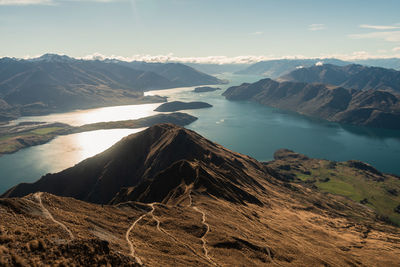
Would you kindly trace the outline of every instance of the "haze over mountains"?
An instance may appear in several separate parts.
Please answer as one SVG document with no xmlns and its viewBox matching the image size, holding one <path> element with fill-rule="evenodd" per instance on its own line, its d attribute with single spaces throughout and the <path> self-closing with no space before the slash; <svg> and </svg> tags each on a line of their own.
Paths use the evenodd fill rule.
<svg viewBox="0 0 400 267">
<path fill-rule="evenodd" d="M 351 89 L 362 90 L 388 90 L 400 92 L 400 72 L 392 69 L 388 69 L 377 67 L 370 67 L 352 64 L 344 66 L 340 66 L 329 64 L 317 65 L 306 68 L 297 69 L 282 77 L 278 80 L 312 83 L 320 83 L 339 86 Z"/>
<path fill-rule="evenodd" d="M 234 72 L 238 74 L 255 75 L 262 75 L 262 76 L 274 79 L 287 74 L 299 68 L 305 68 L 310 67 L 315 65 L 330 64 L 334 65 L 341 66 L 349 65 L 354 63 L 362 65 L 400 70 L 400 59 L 398 58 L 367 59 L 359 60 L 341 60 L 333 58 L 326 58 L 320 59 L 317 58 L 313 59 L 282 59 L 261 61 L 250 65 L 245 68 L 239 69 Z"/>
<path fill-rule="evenodd" d="M 398 229 L 386 223 L 374 210 L 343 197 L 318 192 L 312 188 L 290 181 L 288 171 L 280 172 L 280 168 L 271 168 L 247 156 L 233 152 L 200 136 L 194 132 L 168 123 L 151 127 L 142 132 L 126 137 L 109 149 L 60 173 L 46 175 L 34 184 L 21 184 L 8 191 L 3 197 L 23 197 L 0 199 L 1 244 L 1 264 L 70 264 L 91 265 L 108 264 L 135 266 L 145 265 L 150 266 L 219 266 L 223 265 L 268 266 L 312 266 L 379 265 L 394 266 L 398 261 L 399 246 Z M 364 179 L 368 179 L 370 170 L 358 170 Z M 29 194 L 38 191 L 47 191 L 60 196 L 45 193 Z M 92 203 L 109 203 L 113 205 L 97 205 Z"/>
<path fill-rule="evenodd" d="M 39 58 L 27 60 L 19 60 L 8 58 L 0 58 L 0 119 L 11 119 L 21 115 L 32 115 L 78 108 L 88 108 L 108 105 L 129 104 L 152 102 L 162 102 L 166 100 L 158 97 L 143 97 L 143 92 L 148 90 L 221 83 L 219 79 L 195 70 L 182 64 L 174 64 L 170 63 L 164 64 L 130 63 L 112 62 L 93 60 L 78 60 L 65 56 L 46 54 Z M 143 69 L 134 69 L 138 67 Z"/>
<path fill-rule="evenodd" d="M 288 73 L 298 68 L 305 67 L 309 67 L 314 65 L 318 63 L 325 64 L 329 63 L 341 66 L 351 64 L 348 62 L 336 59 L 280 59 L 278 60 L 274 60 L 262 61 L 254 64 L 242 70 L 235 72 L 238 74 L 256 75 L 260 75 L 271 78 L 276 78 Z"/>
</svg>

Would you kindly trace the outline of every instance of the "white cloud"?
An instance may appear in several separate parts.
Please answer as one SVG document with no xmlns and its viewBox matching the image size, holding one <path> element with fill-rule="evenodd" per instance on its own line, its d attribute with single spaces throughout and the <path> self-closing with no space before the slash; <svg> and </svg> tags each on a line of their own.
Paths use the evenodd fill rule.
<svg viewBox="0 0 400 267">
<path fill-rule="evenodd" d="M 386 54 L 385 55 L 379 54 L 374 54 L 364 51 L 357 51 L 349 54 L 322 54 L 318 56 L 308 57 L 302 55 L 277 57 L 272 55 L 268 56 L 261 55 L 261 56 L 248 55 L 231 57 L 223 56 L 190 57 L 181 57 L 175 56 L 171 53 L 166 55 L 135 55 L 127 57 L 112 55 L 104 55 L 100 53 L 96 53 L 81 57 L 74 57 L 78 59 L 96 60 L 114 59 L 124 61 L 134 61 L 157 62 L 174 62 L 189 63 L 212 64 L 251 64 L 262 61 L 285 59 L 320 59 L 320 60 L 333 58 L 350 61 L 352 60 L 367 59 L 400 58 L 400 53 Z M 28 55 L 22 58 L 25 59 L 36 58 L 42 56 L 40 55 L 32 56 Z M 393 51 L 400 51 L 400 47 Z M 323 62 L 319 62 L 315 65 L 319 65 Z M 297 66 L 297 68 L 301 68 L 304 66 Z"/>
<path fill-rule="evenodd" d="M 400 26 L 383 25 L 373 25 L 363 24 L 358 27 L 363 28 L 370 29 L 381 30 L 387 30 L 400 29 Z"/>
<path fill-rule="evenodd" d="M 46 5 L 55 3 L 52 1 L 54 0 L 0 0 L 0 5 Z"/>
<path fill-rule="evenodd" d="M 176 56 L 171 53 L 166 55 L 135 55 L 128 57 L 117 56 L 113 55 L 109 56 L 98 53 L 82 57 L 82 59 L 96 59 L 100 60 L 109 59 L 115 59 L 125 61 L 134 61 L 157 62 L 173 62 L 190 63 L 213 64 L 251 64 L 262 61 L 284 59 L 320 59 L 335 58 L 348 61 L 360 59 L 387 58 L 391 58 L 395 57 L 400 58 L 400 53 L 381 55 L 383 54 L 372 54 L 365 51 L 356 51 L 349 54 L 323 54 L 313 57 L 307 57 L 303 55 L 289 56 L 281 56 L 279 57 L 272 55 L 267 56 L 263 55 L 259 56 L 249 55 L 237 56 L 233 57 L 221 56 L 192 57 L 180 57 Z"/>
<path fill-rule="evenodd" d="M 395 52 L 400 52 L 400 47 L 395 47 L 391 50 Z"/>
<path fill-rule="evenodd" d="M 82 57 L 82 59 L 96 59 L 100 60 L 109 59 L 115 59 L 125 61 L 134 61 L 157 62 L 173 62 L 196 63 L 200 63 L 223 64 L 249 64 L 265 60 L 276 59 L 272 56 L 255 56 L 251 55 L 231 57 L 223 56 L 216 56 L 194 57 L 179 57 L 175 56 L 171 53 L 166 55 L 136 55 L 125 57 L 113 55 L 105 55 L 98 53 L 93 54 Z"/>
<path fill-rule="evenodd" d="M 1 5 L 6 6 L 16 6 L 35 5 L 53 5 L 62 2 L 61 0 L 0 0 L 0 7 Z M 104 3 L 121 1 L 123 0 L 82 0 L 80 1 L 93 2 L 102 2 Z M 72 1 L 79 2 L 79 0 L 69 0 Z"/>
<path fill-rule="evenodd" d="M 313 31 L 324 30 L 325 28 L 325 24 L 312 24 L 308 26 L 308 30 Z"/>
<path fill-rule="evenodd" d="M 256 32 L 249 33 L 252 35 L 261 35 L 264 33 L 260 31 L 256 31 Z"/>
<path fill-rule="evenodd" d="M 320 62 L 315 63 L 315 66 L 323 66 L 324 63 L 322 61 L 318 61 Z"/>
<path fill-rule="evenodd" d="M 380 54 L 372 54 L 366 51 L 355 51 L 355 52 L 348 54 L 324 54 L 319 57 L 322 58 L 335 58 L 349 61 L 354 60 L 371 59 L 375 59 L 394 58 L 400 58 L 400 53 L 394 54 L 388 54 L 384 55 Z"/>
<path fill-rule="evenodd" d="M 356 39 L 379 39 L 384 40 L 390 42 L 400 42 L 400 31 L 378 31 L 380 32 L 375 32 L 356 34 L 352 34 L 348 35 L 349 38 Z"/>
</svg>

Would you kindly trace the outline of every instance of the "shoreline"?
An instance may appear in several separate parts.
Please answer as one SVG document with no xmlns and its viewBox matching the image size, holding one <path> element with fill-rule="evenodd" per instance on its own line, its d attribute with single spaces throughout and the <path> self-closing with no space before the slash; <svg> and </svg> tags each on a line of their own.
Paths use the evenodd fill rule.
<svg viewBox="0 0 400 267">
<path fill-rule="evenodd" d="M 127 120 L 104 122 L 93 123 L 80 126 L 72 126 L 64 123 L 36 124 L 28 124 L 27 127 L 23 124 L 19 124 L 14 127 L 16 131 L 11 128 L 9 132 L 3 131 L 3 133 L 0 132 L 0 157 L 7 154 L 12 154 L 22 149 L 33 146 L 44 144 L 52 140 L 58 136 L 73 134 L 98 130 L 117 129 L 133 129 L 147 127 L 160 123 L 173 123 L 181 126 L 185 126 L 199 119 L 186 113 L 174 112 L 175 113 L 163 114 L 159 114 L 142 118 L 131 120 Z M 23 128 L 18 130 L 18 126 Z"/>
</svg>

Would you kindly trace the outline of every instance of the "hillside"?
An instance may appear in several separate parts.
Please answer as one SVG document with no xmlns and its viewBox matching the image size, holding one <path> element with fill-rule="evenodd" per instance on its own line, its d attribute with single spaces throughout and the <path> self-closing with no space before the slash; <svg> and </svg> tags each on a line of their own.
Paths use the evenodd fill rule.
<svg viewBox="0 0 400 267">
<path fill-rule="evenodd" d="M 223 82 L 215 77 L 204 73 L 197 70 L 189 66 L 179 63 L 149 63 L 138 61 L 128 62 L 124 62 L 120 61 L 119 64 L 130 67 L 130 68 L 153 72 L 161 76 L 166 78 L 177 85 L 173 87 L 182 87 L 187 86 L 219 84 Z"/>
<path fill-rule="evenodd" d="M 219 83 L 218 78 L 202 73 L 182 64 L 144 64 L 134 65 L 143 69 L 134 69 L 131 64 L 94 60 L 78 60 L 65 56 L 47 54 L 35 59 L 25 60 L 6 58 L 0 59 L 0 120 L 10 120 L 22 115 L 37 115 L 74 109 L 90 108 L 103 106 L 157 102 L 165 102 L 163 98 L 152 96 L 143 97 L 143 92 L 149 90 Z"/>
<path fill-rule="evenodd" d="M 279 82 L 268 79 L 264 79 L 252 84 L 245 83 L 239 86 L 234 86 L 227 89 L 223 94 L 228 100 L 250 100 L 261 104 L 286 110 L 294 111 L 298 113 L 335 122 L 381 128 L 400 129 L 400 108 L 399 95 L 391 93 L 387 91 L 373 90 L 367 90 L 363 91 L 348 89 L 341 87 L 333 87 L 321 84 L 311 84 L 299 82 Z"/>
<path fill-rule="evenodd" d="M 287 181 L 299 183 L 318 190 L 344 196 L 376 210 L 383 219 L 400 226 L 400 177 L 395 175 L 382 173 L 370 165 L 359 161 L 353 160 L 342 162 L 338 162 L 321 159 L 314 159 L 298 153 L 286 149 L 282 149 L 275 152 L 274 156 L 275 160 L 267 163 L 266 166 L 273 169 L 287 179 Z"/>
<path fill-rule="evenodd" d="M 62 172 L 45 176 L 35 184 L 24 184 L 11 189 L 5 196 L 24 196 L 20 198 L 5 198 L 0 200 L 0 238 L 1 264 L 27 265 L 40 264 L 88 265 L 163 266 L 326 266 L 366 265 L 395 266 L 398 261 L 400 234 L 398 228 L 386 224 L 372 209 L 343 197 L 322 193 L 285 179 L 285 175 L 249 157 L 229 150 L 207 140 L 194 132 L 168 124 L 152 126 L 144 131 L 127 137 L 106 151 Z M 33 193 L 39 190 L 75 198 L 55 196 L 47 193 Z M 113 205 L 99 205 L 94 203 L 108 203 Z M 92 203 L 84 202 L 76 199 L 86 200 Z"/>
<path fill-rule="evenodd" d="M 388 69 L 377 67 L 370 67 L 359 65 L 338 66 L 329 64 L 325 64 L 321 66 L 314 66 L 295 70 L 288 74 L 281 77 L 280 80 L 289 81 L 293 81 L 311 83 L 321 83 L 338 86 L 351 89 L 362 90 L 387 90 L 400 92 L 400 72 L 392 69 Z"/>
</svg>

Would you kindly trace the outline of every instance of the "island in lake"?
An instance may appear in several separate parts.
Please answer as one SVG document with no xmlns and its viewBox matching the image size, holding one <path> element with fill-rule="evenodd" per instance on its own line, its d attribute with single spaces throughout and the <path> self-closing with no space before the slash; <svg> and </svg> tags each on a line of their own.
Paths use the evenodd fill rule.
<svg viewBox="0 0 400 267">
<path fill-rule="evenodd" d="M 210 92 L 214 91 L 221 90 L 221 88 L 212 87 L 206 86 L 202 86 L 204 87 L 197 87 L 192 91 L 196 93 Z"/>
<path fill-rule="evenodd" d="M 199 109 L 212 107 L 212 105 L 205 102 L 196 102 L 198 101 L 190 102 L 173 101 L 171 102 L 164 103 L 157 107 L 154 111 L 163 112 L 172 112 L 182 110 L 195 109 Z"/>
<path fill-rule="evenodd" d="M 0 156 L 13 153 L 23 148 L 43 144 L 48 142 L 57 136 L 61 135 L 65 135 L 97 130 L 112 129 L 131 129 L 147 127 L 160 123 L 172 123 L 178 125 L 184 126 L 189 124 L 198 119 L 197 118 L 188 114 L 176 112 L 178 113 L 161 114 L 133 120 L 116 121 L 93 123 L 75 127 L 62 123 L 42 123 L 38 122 L 34 123 L 27 123 L 23 122 L 17 125 L 0 127 Z"/>
</svg>

